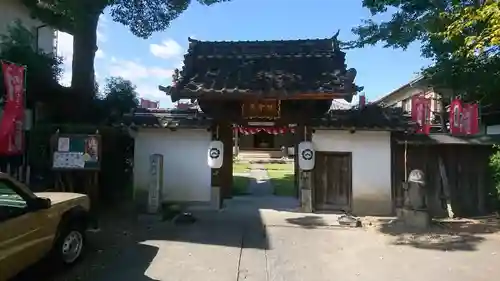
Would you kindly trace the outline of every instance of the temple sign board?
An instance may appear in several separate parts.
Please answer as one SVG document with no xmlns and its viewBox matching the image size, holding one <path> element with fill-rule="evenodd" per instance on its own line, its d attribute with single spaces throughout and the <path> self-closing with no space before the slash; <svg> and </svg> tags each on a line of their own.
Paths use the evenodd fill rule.
<svg viewBox="0 0 500 281">
<path fill-rule="evenodd" d="M 276 119 L 280 118 L 280 101 L 275 99 L 269 99 L 265 100 L 257 100 L 247 101 L 243 102 L 242 107 L 242 114 L 243 118 L 248 119 L 264 118 L 265 119 Z"/>
</svg>

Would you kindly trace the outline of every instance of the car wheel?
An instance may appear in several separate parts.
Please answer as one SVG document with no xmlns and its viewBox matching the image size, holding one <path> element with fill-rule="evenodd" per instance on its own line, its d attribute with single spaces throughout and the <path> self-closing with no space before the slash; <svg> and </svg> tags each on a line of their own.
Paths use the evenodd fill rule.
<svg viewBox="0 0 500 281">
<path fill-rule="evenodd" d="M 84 251 L 85 247 L 86 240 L 84 227 L 74 223 L 75 224 L 70 224 L 62 230 L 55 245 L 54 253 L 58 261 L 63 265 L 71 265 L 75 263 L 82 255 Z"/>
</svg>

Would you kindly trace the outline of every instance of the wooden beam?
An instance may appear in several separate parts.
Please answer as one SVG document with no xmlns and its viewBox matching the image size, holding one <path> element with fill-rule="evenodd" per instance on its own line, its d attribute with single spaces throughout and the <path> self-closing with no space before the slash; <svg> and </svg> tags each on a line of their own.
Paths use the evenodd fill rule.
<svg viewBox="0 0 500 281">
<path fill-rule="evenodd" d="M 307 94 L 303 94 L 295 95 L 288 97 L 280 98 L 283 100 L 327 100 L 343 98 L 347 95 L 343 94 L 336 94 L 316 93 L 311 93 Z"/>
</svg>

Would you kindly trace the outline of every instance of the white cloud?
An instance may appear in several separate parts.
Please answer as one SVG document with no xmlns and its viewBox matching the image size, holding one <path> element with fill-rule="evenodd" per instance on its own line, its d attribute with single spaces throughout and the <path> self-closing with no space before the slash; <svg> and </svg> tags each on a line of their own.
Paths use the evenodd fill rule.
<svg viewBox="0 0 500 281">
<path fill-rule="evenodd" d="M 159 100 L 162 107 L 171 107 L 172 105 L 170 98 L 163 92 L 158 89 L 158 85 L 169 85 L 171 81 L 173 70 L 159 67 L 152 67 L 141 64 L 139 61 L 123 60 L 111 56 L 108 72 L 112 76 L 119 76 L 129 80 L 137 86 L 137 91 L 140 97 L 146 98 L 152 100 Z"/>
<path fill-rule="evenodd" d="M 141 83 L 135 86 L 137 86 L 137 92 L 139 95 L 139 97 L 155 101 L 160 101 L 160 107 L 163 108 L 169 108 L 173 107 L 173 103 L 171 101 L 170 97 L 165 94 L 167 93 L 162 92 L 158 89 L 158 85 L 154 85 L 153 83 Z"/>
<path fill-rule="evenodd" d="M 124 60 L 120 60 L 112 57 L 111 62 L 111 66 L 109 67 L 109 71 L 110 75 L 114 76 L 118 76 L 122 77 L 126 79 L 133 80 L 147 78 L 159 78 L 163 80 L 170 79 L 173 72 L 171 69 L 166 69 L 158 67 L 148 67 L 139 63 L 134 61 Z"/>
<path fill-rule="evenodd" d="M 181 45 L 178 44 L 175 40 L 171 39 L 166 39 L 168 40 L 164 40 L 161 44 L 151 44 L 150 47 L 150 52 L 155 56 L 160 58 L 167 59 L 177 58 L 183 54 L 184 50 Z"/>
<path fill-rule="evenodd" d="M 58 55 L 63 57 L 64 61 L 64 64 L 69 64 L 70 66 L 72 61 L 73 47 L 73 36 L 67 33 L 63 32 L 58 32 L 57 35 L 57 53 Z"/>
<path fill-rule="evenodd" d="M 103 34 L 103 32 L 98 29 L 96 32 L 96 34 L 98 42 L 105 42 L 107 41 L 107 37 Z"/>
<path fill-rule="evenodd" d="M 72 73 L 70 69 L 70 71 L 66 71 L 66 70 L 62 73 L 59 83 L 63 86 L 69 87 L 71 84 L 71 75 Z"/>
<path fill-rule="evenodd" d="M 101 50 L 97 50 L 95 54 L 95 58 L 97 59 L 101 59 L 105 57 L 105 53 Z"/>
</svg>

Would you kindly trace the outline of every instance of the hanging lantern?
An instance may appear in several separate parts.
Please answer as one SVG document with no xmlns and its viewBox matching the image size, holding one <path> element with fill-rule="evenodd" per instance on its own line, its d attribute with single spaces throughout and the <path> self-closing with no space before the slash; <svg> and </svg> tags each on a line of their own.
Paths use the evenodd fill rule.
<svg viewBox="0 0 500 281">
<path fill-rule="evenodd" d="M 207 154 L 207 162 L 209 167 L 213 169 L 218 169 L 222 167 L 223 161 L 223 143 L 220 141 L 213 141 L 211 142 L 210 142 Z"/>
<path fill-rule="evenodd" d="M 315 159 L 315 153 L 314 151 L 312 142 L 306 141 L 299 143 L 298 147 L 298 151 L 299 165 L 300 169 L 307 171 L 314 169 Z"/>
</svg>

